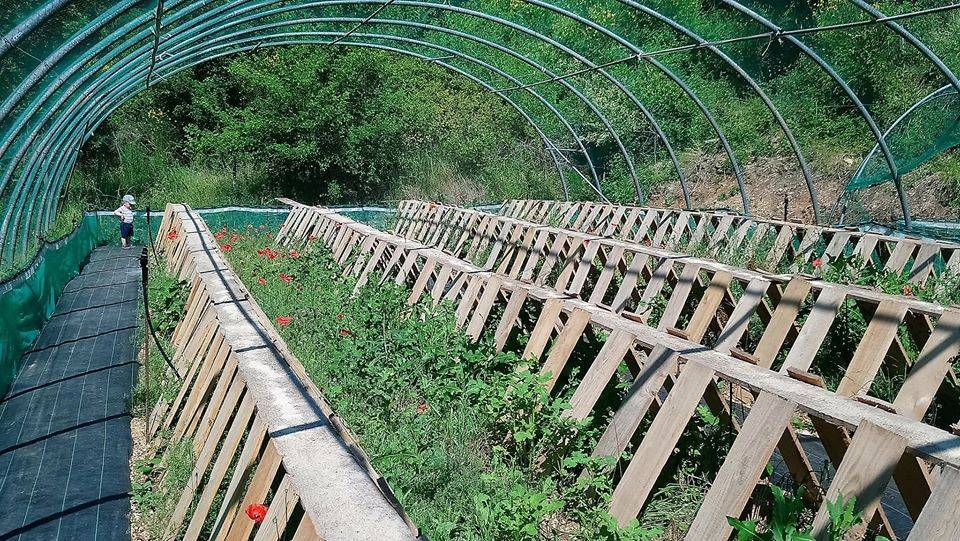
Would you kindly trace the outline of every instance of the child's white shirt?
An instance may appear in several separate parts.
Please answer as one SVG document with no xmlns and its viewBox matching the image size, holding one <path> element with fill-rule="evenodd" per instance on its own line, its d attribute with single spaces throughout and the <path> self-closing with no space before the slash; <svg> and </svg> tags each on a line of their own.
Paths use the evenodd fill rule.
<svg viewBox="0 0 960 541">
<path fill-rule="evenodd" d="M 133 223 L 134 219 L 134 214 L 132 210 L 123 205 L 122 204 L 119 208 L 114 211 L 114 214 L 121 218 L 121 222 L 126 223 Z"/>
</svg>

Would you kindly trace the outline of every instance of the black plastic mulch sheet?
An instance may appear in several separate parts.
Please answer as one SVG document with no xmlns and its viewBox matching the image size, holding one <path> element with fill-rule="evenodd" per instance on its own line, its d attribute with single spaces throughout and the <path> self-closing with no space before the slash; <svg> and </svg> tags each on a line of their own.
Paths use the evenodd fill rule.
<svg viewBox="0 0 960 541">
<path fill-rule="evenodd" d="M 139 248 L 102 247 L 94 251 L 82 272 L 65 287 L 54 314 L 31 349 L 24 356 L 21 369 L 0 406 L 0 516 L 0 539 L 130 539 L 129 510 L 131 437 L 129 407 L 136 374 L 136 336 L 139 323 Z"/>
</svg>

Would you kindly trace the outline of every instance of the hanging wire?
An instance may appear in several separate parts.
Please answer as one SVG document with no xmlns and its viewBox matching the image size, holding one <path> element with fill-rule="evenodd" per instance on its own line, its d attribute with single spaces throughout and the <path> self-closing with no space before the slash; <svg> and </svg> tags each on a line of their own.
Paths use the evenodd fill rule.
<svg viewBox="0 0 960 541">
<path fill-rule="evenodd" d="M 380 6 L 364 19 L 357 24 L 347 32 L 328 43 L 328 46 L 336 45 L 343 40 L 351 36 L 355 32 L 375 17 L 386 8 L 392 4 L 395 0 L 388 0 Z"/>
<path fill-rule="evenodd" d="M 157 0 L 157 5 L 154 17 L 154 26 L 153 30 L 154 38 L 151 53 L 151 57 L 149 69 L 146 78 L 146 89 L 150 87 L 152 77 L 154 72 L 158 57 L 157 57 L 160 40 L 160 36 L 162 29 L 162 17 L 164 9 L 164 0 Z"/>
<path fill-rule="evenodd" d="M 803 28 L 788 30 L 781 29 L 742 36 L 666 48 L 650 52 L 640 53 L 617 59 L 531 83 L 498 89 L 488 90 L 488 92 L 498 93 L 525 89 L 563 80 L 628 62 L 654 58 L 658 56 L 734 43 L 765 39 L 773 40 L 788 36 L 804 35 L 828 31 L 867 26 L 954 10 L 960 7 L 960 3 L 947 5 L 866 20 L 841 23 L 816 27 Z"/>
</svg>

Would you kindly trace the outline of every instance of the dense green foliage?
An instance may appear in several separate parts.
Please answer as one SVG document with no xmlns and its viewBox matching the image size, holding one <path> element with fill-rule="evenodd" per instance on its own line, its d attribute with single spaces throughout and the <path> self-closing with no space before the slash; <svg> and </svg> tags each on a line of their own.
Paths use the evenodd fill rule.
<svg viewBox="0 0 960 541">
<path fill-rule="evenodd" d="M 73 194 L 106 206 L 128 191 L 140 195 L 141 203 L 158 208 L 171 199 L 201 206 L 246 202 L 263 203 L 276 194 L 329 203 L 377 201 L 397 197 L 407 188 L 428 197 L 441 195 L 467 202 L 479 199 L 516 197 L 544 190 L 546 196 L 556 196 L 557 172 L 542 167 L 540 153 L 528 143 L 533 132 L 513 110 L 501 106 L 493 95 L 478 92 L 470 81 L 453 77 L 438 67 L 413 59 L 366 51 L 341 52 L 313 47 L 295 47 L 239 56 L 198 67 L 137 98 L 114 115 L 89 146 Z"/>
<path fill-rule="evenodd" d="M 144 192 L 160 201 L 176 193 L 196 204 L 215 204 L 226 199 L 260 200 L 279 191 L 317 201 L 358 201 L 395 197 L 407 185 L 427 194 L 465 201 L 514 195 L 549 196 L 559 194 L 555 172 L 534 133 L 511 108 L 470 81 L 433 64 L 394 54 L 367 50 L 306 46 L 261 50 L 251 54 L 224 58 L 190 69 L 141 96 L 119 111 L 88 147 L 74 193 L 99 202 L 96 186 L 108 197 L 124 191 Z M 762 39 L 724 46 L 724 51 L 752 74 L 784 114 L 821 182 L 835 184 L 837 163 L 843 176 L 873 144 L 869 130 L 844 92 L 827 74 L 786 42 Z M 944 81 L 936 68 L 889 30 L 877 25 L 803 36 L 849 82 L 883 127 Z M 715 116 L 741 161 L 792 154 L 782 130 L 746 82 L 708 50 L 661 56 L 658 60 L 683 78 Z M 721 153 L 716 133 L 684 90 L 649 62 L 626 62 L 609 68 L 658 118 L 677 151 L 688 153 L 687 168 L 704 153 Z M 661 144 L 634 104 L 597 72 L 570 79 L 608 118 L 632 156 L 646 191 L 675 178 Z M 566 73 L 583 65 L 545 42 L 475 16 L 411 6 L 390 6 L 381 14 L 384 19 L 407 19 L 458 30 L 511 47 L 555 73 Z M 621 59 L 626 52 L 599 32 L 528 3 L 503 0 L 474 0 L 457 5 L 521 23 L 598 61 Z M 559 84 L 537 86 L 536 92 L 557 105 L 576 128 L 615 199 L 632 199 L 632 183 L 611 133 L 574 93 Z M 689 41 L 653 18 L 614 0 L 559 0 L 558 5 L 600 23 L 646 51 L 667 48 Z M 645 4 L 711 40 L 754 33 L 763 29 L 724 4 L 708 0 L 663 0 Z M 787 29 L 866 19 L 865 13 L 849 2 L 763 0 L 750 6 Z M 389 36 L 415 37 L 467 53 L 528 82 L 544 78 L 539 70 L 482 44 L 443 33 L 385 24 L 370 24 L 366 32 Z M 960 16 L 955 12 L 911 19 L 905 24 L 953 67 L 960 63 L 952 38 L 960 32 Z M 506 95 L 530 112 L 559 147 L 576 148 L 571 135 L 530 92 L 511 92 Z M 501 87 L 508 81 L 468 61 L 444 58 L 449 63 Z M 366 15 L 368 6 L 332 5 L 316 10 L 323 17 Z M 884 13 L 898 13 L 938 3 L 893 0 L 876 4 Z M 389 39 L 365 38 L 371 42 L 438 57 L 438 51 Z M 956 158 L 936 160 L 932 167 L 947 176 L 955 167 Z M 596 197 L 571 173 L 573 195 Z M 730 186 L 729 169 L 710 172 L 714 180 Z M 347 28 L 345 23 L 316 24 L 331 29 Z M 953 189 L 944 202 L 960 201 Z M 570 158 L 583 165 L 583 158 L 573 151 Z"/>
</svg>

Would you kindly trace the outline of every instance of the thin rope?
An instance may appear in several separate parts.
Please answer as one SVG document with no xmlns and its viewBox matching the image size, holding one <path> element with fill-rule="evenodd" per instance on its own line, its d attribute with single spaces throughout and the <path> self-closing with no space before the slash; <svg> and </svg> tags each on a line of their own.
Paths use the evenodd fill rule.
<svg viewBox="0 0 960 541">
<path fill-rule="evenodd" d="M 158 0 L 154 18 L 154 38 L 151 53 L 151 57 L 149 69 L 146 78 L 145 87 L 149 89 L 158 58 L 158 51 L 162 29 L 162 18 L 164 10 L 164 0 Z"/>
<path fill-rule="evenodd" d="M 351 36 L 355 32 L 375 17 L 386 8 L 392 4 L 395 0 L 388 0 L 380 6 L 368 16 L 344 34 L 340 36 L 328 43 L 328 46 L 336 45 L 343 40 Z"/>
<path fill-rule="evenodd" d="M 763 39 L 778 40 L 787 36 L 805 35 L 814 33 L 873 25 L 954 10 L 960 7 L 960 3 L 947 5 L 861 21 L 855 21 L 817 27 L 803 28 L 788 30 L 779 29 L 771 31 L 717 40 L 666 48 L 650 52 L 640 53 L 621 58 L 531 83 L 486 91 L 496 93 L 520 90 L 555 82 L 632 61 L 637 61 L 675 53 L 741 42 Z"/>
</svg>

